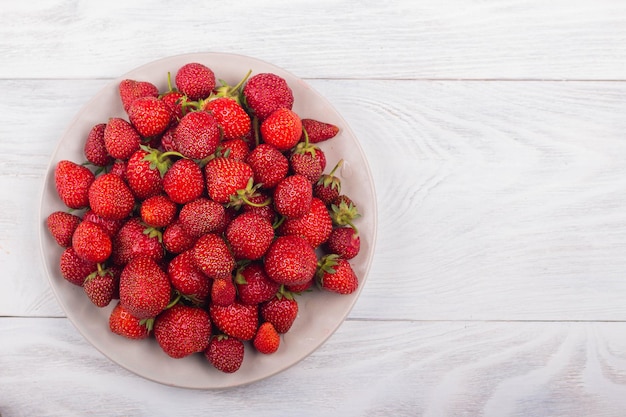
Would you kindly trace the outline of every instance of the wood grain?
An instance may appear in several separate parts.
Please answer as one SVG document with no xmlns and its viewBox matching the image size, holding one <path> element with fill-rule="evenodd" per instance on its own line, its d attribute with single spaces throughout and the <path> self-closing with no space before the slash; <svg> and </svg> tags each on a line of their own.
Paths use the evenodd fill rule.
<svg viewBox="0 0 626 417">
<path fill-rule="evenodd" d="M 429 0 L 425 1 L 362 2 L 355 0 L 332 2 L 328 1 L 262 2 L 236 2 L 223 9 L 212 2 L 188 1 L 176 6 L 175 16 L 168 1 L 120 1 L 95 2 L 86 1 L 39 1 L 32 2 L 4 2 L 0 22 L 0 55 L 3 59 L 0 78 L 89 78 L 114 77 L 140 65 L 162 57 L 187 52 L 211 51 L 240 53 L 272 62 L 306 78 L 491 79 L 623 79 L 626 66 L 626 53 L 622 45 L 626 37 L 626 3 L 612 0 L 500 1 Z"/>
<path fill-rule="evenodd" d="M 617 416 L 626 406 L 626 341 L 625 323 L 497 323 L 382 321 L 347 321 L 323 347 L 285 372 L 254 384 L 229 390 L 201 391 L 172 388 L 139 378 L 112 363 L 80 338 L 66 319 L 32 319 L 0 318 L 0 332 L 13 335 L 0 343 L 0 413 L 5 417 L 23 416 L 118 415 L 146 416 L 199 413 L 209 408 L 220 411 L 220 415 L 292 415 L 296 407 L 299 416 L 345 416 L 419 415 L 426 416 L 572 416 L 576 415 Z"/>
</svg>

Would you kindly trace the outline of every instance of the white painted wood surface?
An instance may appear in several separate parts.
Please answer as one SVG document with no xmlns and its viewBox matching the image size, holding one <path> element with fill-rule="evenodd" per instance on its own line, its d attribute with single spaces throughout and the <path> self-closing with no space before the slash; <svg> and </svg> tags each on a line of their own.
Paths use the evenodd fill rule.
<svg viewBox="0 0 626 417">
<path fill-rule="evenodd" d="M 626 3 L 619 1 L 397 1 L 386 3 L 349 1 L 233 2 L 104 2 L 0 1 L 0 253 L 0 416 L 126 415 L 145 416 L 218 413 L 222 415 L 385 416 L 624 416 L 626 412 L 626 115 Z M 346 322 L 320 350 L 282 374 L 248 386 L 218 391 L 183 390 L 147 381 L 117 366 L 84 341 L 65 317 L 49 287 L 38 253 L 38 201 L 46 166 L 60 136 L 77 111 L 111 79 L 139 65 L 167 55 L 202 51 L 239 52 L 270 61 L 300 76 L 329 99 L 353 128 L 370 162 L 378 195 L 379 217 L 377 252 L 363 293 Z"/>
</svg>

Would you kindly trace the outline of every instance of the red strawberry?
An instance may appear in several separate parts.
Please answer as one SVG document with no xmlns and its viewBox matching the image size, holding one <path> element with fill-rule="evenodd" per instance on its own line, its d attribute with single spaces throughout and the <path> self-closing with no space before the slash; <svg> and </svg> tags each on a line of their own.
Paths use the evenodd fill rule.
<svg viewBox="0 0 626 417">
<path fill-rule="evenodd" d="M 196 242 L 193 249 L 195 263 L 200 269 L 204 273 L 211 278 L 220 279 L 229 278 L 235 266 L 235 260 L 226 243 L 223 238 L 215 234 L 208 233 L 199 238 Z"/>
<path fill-rule="evenodd" d="M 329 174 L 322 174 L 313 186 L 313 195 L 323 201 L 326 205 L 330 205 L 340 194 L 341 190 L 341 180 L 334 175 L 336 170 L 344 163 L 342 158 L 335 166 Z"/>
<path fill-rule="evenodd" d="M 207 299 L 210 293 L 211 285 L 211 280 L 196 267 L 194 260 L 194 256 L 192 251 L 186 251 L 174 257 L 169 263 L 167 272 L 172 285 L 181 295 L 197 304 L 203 304 Z"/>
<path fill-rule="evenodd" d="M 157 316 L 154 322 L 154 335 L 156 340 L 159 345 L 168 356 L 175 358 L 182 358 L 190 355 L 194 353 L 202 352 L 208 348 L 211 335 L 211 323 L 209 315 L 206 310 L 181 304 L 177 304 Z"/>
<path fill-rule="evenodd" d="M 225 216 L 225 210 L 222 205 L 208 198 L 201 197 L 184 205 L 181 209 L 179 215 L 179 222 L 187 233 L 196 238 L 208 233 L 216 232 L 223 224 Z"/>
<path fill-rule="evenodd" d="M 110 237 L 106 231 L 100 226 L 94 223 L 87 221 L 82 221 L 76 228 L 72 237 L 72 246 L 78 256 L 91 262 L 102 263 L 110 257 L 112 252 L 112 242 Z"/>
<path fill-rule="evenodd" d="M 172 118 L 172 114 L 169 106 L 160 99 L 152 96 L 138 98 L 134 101 L 128 111 L 129 119 L 131 123 L 142 137 L 152 137 L 163 133 L 169 126 Z"/>
<path fill-rule="evenodd" d="M 329 237 L 332 231 L 333 225 L 331 217 L 325 204 L 317 198 L 313 198 L 311 204 L 310 212 L 299 218 L 288 218 L 282 223 L 277 231 L 279 235 L 296 235 L 304 238 L 315 248 L 325 242 Z"/>
<path fill-rule="evenodd" d="M 310 153 L 297 153 L 295 152 L 290 155 L 289 161 L 292 173 L 303 175 L 313 184 L 315 184 L 323 173 L 323 168 L 321 165 L 320 160 Z M 317 155 L 321 155 L 321 151 L 318 150 Z"/>
<path fill-rule="evenodd" d="M 257 305 L 245 305 L 236 301 L 227 306 L 221 306 L 213 304 L 209 305 L 209 311 L 212 322 L 217 328 L 229 336 L 243 340 L 251 340 L 255 335 L 257 330 L 259 317 Z"/>
<path fill-rule="evenodd" d="M 245 160 L 253 170 L 255 180 L 263 189 L 272 189 L 282 180 L 286 177 L 289 169 L 289 163 L 287 158 L 275 146 L 268 144 L 260 144 L 252 150 Z"/>
<path fill-rule="evenodd" d="M 205 187 L 204 182 L 204 175 L 200 166 L 192 160 L 184 158 L 176 161 L 165 174 L 163 178 L 163 189 L 172 201 L 179 204 L 184 204 L 194 200 L 202 195 Z"/>
<path fill-rule="evenodd" d="M 225 236 L 236 259 L 246 259 L 253 260 L 260 259 L 265 253 L 271 244 L 274 237 L 274 230 L 271 223 L 260 214 L 252 212 L 247 212 L 241 214 L 231 221 L 227 227 Z"/>
<path fill-rule="evenodd" d="M 352 259 L 360 252 L 360 238 L 357 230 L 352 227 L 338 227 L 334 228 L 325 244 L 325 249 L 330 253 L 336 254 L 345 259 Z"/>
<path fill-rule="evenodd" d="M 113 163 L 109 172 L 112 174 L 116 175 L 125 180 L 126 180 L 126 173 L 127 161 L 117 160 L 116 159 Z"/>
<path fill-rule="evenodd" d="M 286 292 L 279 293 L 271 299 L 261 304 L 260 309 L 260 313 L 263 320 L 272 323 L 278 333 L 285 333 L 289 331 L 297 317 L 299 309 L 298 304 L 291 293 Z"/>
<path fill-rule="evenodd" d="M 213 115 L 204 111 L 193 111 L 188 113 L 181 119 L 174 132 L 174 146 L 176 150 L 186 157 L 194 159 L 203 159 L 213 154 L 217 149 L 220 139 L 220 132 L 218 124 Z"/>
<path fill-rule="evenodd" d="M 83 220 L 92 222 L 97 224 L 101 226 L 107 233 L 112 239 L 115 236 L 125 222 L 125 219 L 113 220 L 115 219 L 107 219 L 100 216 L 91 210 L 87 210 L 83 216 Z"/>
<path fill-rule="evenodd" d="M 174 141 L 174 132 L 176 127 L 176 123 L 167 129 L 163 134 L 160 139 L 160 144 L 162 149 L 167 152 L 176 152 Z"/>
<path fill-rule="evenodd" d="M 166 105 L 170 111 L 174 122 L 176 123 L 183 117 L 184 113 L 183 108 L 183 104 L 186 99 L 184 94 L 176 90 L 171 90 L 162 95 L 161 99 Z"/>
<path fill-rule="evenodd" d="M 125 173 L 125 178 L 130 188 L 135 196 L 142 200 L 155 195 L 162 193 L 163 189 L 162 178 L 171 166 L 171 162 L 165 154 L 155 149 L 143 146 L 134 152 L 128 160 Z"/>
<path fill-rule="evenodd" d="M 304 292 L 309 291 L 313 284 L 314 280 L 313 277 L 312 279 L 304 283 L 300 284 L 290 285 L 286 285 L 284 286 L 285 290 L 286 290 L 294 294 L 300 294 Z"/>
<path fill-rule="evenodd" d="M 175 77 L 175 82 L 178 90 L 185 94 L 189 99 L 194 101 L 208 97 L 216 86 L 216 82 L 214 72 L 206 66 L 200 63 L 192 62 L 193 63 L 188 63 L 179 68 Z"/>
<path fill-rule="evenodd" d="M 272 298 L 278 292 L 280 285 L 269 278 L 265 272 L 262 264 L 258 262 L 253 262 L 239 269 L 235 278 L 238 297 L 241 303 L 246 304 L 259 304 Z"/>
<path fill-rule="evenodd" d="M 46 223 L 47 228 L 59 246 L 68 247 L 71 245 L 72 236 L 76 228 L 81 221 L 81 218 L 75 215 L 61 211 L 56 211 L 47 216 Z"/>
<path fill-rule="evenodd" d="M 120 83 L 118 87 L 120 97 L 124 110 L 128 111 L 135 100 L 142 97 L 158 97 L 159 92 L 158 88 L 152 83 L 145 81 L 140 81 L 128 79 L 123 79 Z"/>
<path fill-rule="evenodd" d="M 86 294 L 93 304 L 99 307 L 106 307 L 113 299 L 118 283 L 114 275 L 108 271 L 98 268 L 98 270 L 87 276 L 83 285 L 83 288 Z"/>
<path fill-rule="evenodd" d="M 90 131 L 85 142 L 84 149 L 84 154 L 87 160 L 94 165 L 103 167 L 112 163 L 113 159 L 107 152 L 104 141 L 104 132 L 106 125 L 104 122 L 93 126 Z"/>
<path fill-rule="evenodd" d="M 88 198 L 88 190 L 95 178 L 94 174 L 87 168 L 68 160 L 60 160 L 55 167 L 55 186 L 58 194 L 63 203 L 69 208 L 78 209 L 86 207 L 89 203 Z"/>
<path fill-rule="evenodd" d="M 335 254 L 330 254 L 323 257 L 320 261 L 320 267 L 316 275 L 320 287 L 326 290 L 342 294 L 351 294 L 357 289 L 359 284 L 358 279 L 350 264 L 346 259 L 340 258 Z"/>
<path fill-rule="evenodd" d="M 107 173 L 96 178 L 89 189 L 89 205 L 94 213 L 106 219 L 116 220 L 120 220 L 129 216 L 134 208 L 135 200 L 133 195 L 130 189 L 120 177 L 111 173 Z"/>
<path fill-rule="evenodd" d="M 265 269 L 268 276 L 274 281 L 280 284 L 291 285 L 304 283 L 312 279 L 315 274 L 317 266 L 317 257 L 313 248 L 305 239 L 298 236 L 282 236 L 275 239 L 265 255 Z"/>
<path fill-rule="evenodd" d="M 312 185 L 308 179 L 301 175 L 296 174 L 288 176 L 279 183 L 274 190 L 273 197 L 274 207 L 278 213 L 288 218 L 297 218 L 303 216 L 310 211 L 312 198 Z"/>
<path fill-rule="evenodd" d="M 229 203 L 232 196 L 236 195 L 239 190 L 245 190 L 253 178 L 253 172 L 251 167 L 247 164 L 243 162 L 223 157 L 217 157 L 208 162 L 205 168 L 205 175 L 207 191 L 211 199 L 218 203 L 223 204 Z"/>
<path fill-rule="evenodd" d="M 145 257 L 160 261 L 164 255 L 163 247 L 160 241 L 158 233 L 151 233 L 150 229 L 143 225 L 138 217 L 131 217 L 121 228 L 113 240 L 113 248 L 112 259 L 115 265 L 124 265 L 138 257 Z"/>
<path fill-rule="evenodd" d="M 255 336 L 253 340 L 253 344 L 257 351 L 264 354 L 271 354 L 277 351 L 280 345 L 280 336 L 274 327 L 272 323 L 268 322 L 263 322 L 259 327 Z"/>
<path fill-rule="evenodd" d="M 235 301 L 236 295 L 236 289 L 234 284 L 231 278 L 229 277 L 222 279 L 214 279 L 211 288 L 211 302 L 216 305 L 222 306 L 226 306 L 231 304 Z"/>
<path fill-rule="evenodd" d="M 266 204 L 266 202 L 271 202 L 271 197 L 263 190 L 257 190 L 252 196 L 248 197 L 248 204 L 244 204 L 241 208 L 243 212 L 253 212 L 259 214 L 268 221 L 273 224 L 277 214 L 272 204 Z"/>
<path fill-rule="evenodd" d="M 293 93 L 291 89 L 284 78 L 272 73 L 261 73 L 253 76 L 248 80 L 243 90 L 243 94 L 246 105 L 250 110 L 259 120 L 263 120 L 276 110 L 280 108 L 284 108 L 291 109 L 294 101 Z"/>
<path fill-rule="evenodd" d="M 134 316 L 118 302 L 113 309 L 109 317 L 109 327 L 112 332 L 118 335 L 135 340 L 144 339 L 148 337 L 150 333 L 150 328 L 149 330 L 144 321 Z"/>
<path fill-rule="evenodd" d="M 141 142 L 141 136 L 130 123 L 123 119 L 115 117 L 109 119 L 104 131 L 104 141 L 107 152 L 114 158 L 122 160 L 127 160 L 135 151 L 139 149 Z"/>
<path fill-rule="evenodd" d="M 168 252 L 175 254 L 179 254 L 192 248 L 196 240 L 196 238 L 187 233 L 178 219 L 164 229 L 162 236 L 162 241 L 165 248 Z"/>
<path fill-rule="evenodd" d="M 146 199 L 141 203 L 140 212 L 141 218 L 146 225 L 156 228 L 161 228 L 169 225 L 174 220 L 178 210 L 178 206 L 165 195 L 156 195 Z"/>
<path fill-rule="evenodd" d="M 237 139 L 233 139 L 227 140 L 222 142 L 219 148 L 219 156 L 223 156 L 229 158 L 244 161 L 250 152 L 249 144 L 244 140 L 239 138 Z"/>
<path fill-rule="evenodd" d="M 205 350 L 204 355 L 207 360 L 217 369 L 225 373 L 233 373 L 240 369 L 244 356 L 245 349 L 242 341 L 238 339 L 224 335 L 218 335 L 211 338 L 208 349 Z"/>
<path fill-rule="evenodd" d="M 124 268 L 121 274 L 119 283 L 120 301 L 125 308 L 133 315 L 140 319 L 151 318 L 156 316 L 166 308 L 170 300 L 171 291 L 169 279 L 167 275 L 154 260 L 146 257 L 139 257 L 130 261 Z"/>
<path fill-rule="evenodd" d="M 318 143 L 332 138 L 336 136 L 339 132 L 339 128 L 335 125 L 315 120 L 315 119 L 306 118 L 302 120 L 302 125 L 308 136 L 309 143 Z M 303 135 L 304 138 L 304 132 Z"/>
<path fill-rule="evenodd" d="M 302 131 L 302 125 L 299 116 L 294 112 L 286 108 L 280 108 L 268 116 L 261 124 L 260 129 L 261 135 L 265 143 L 271 144 L 281 151 L 285 151 L 294 147 L 299 141 Z"/>
<path fill-rule="evenodd" d="M 251 121 L 250 117 L 245 111 L 234 99 L 227 97 L 220 97 L 210 101 L 204 106 L 204 110 L 212 113 L 222 130 L 223 138 L 226 140 L 235 139 L 243 137 L 249 133 L 251 129 Z"/>
<path fill-rule="evenodd" d="M 76 252 L 72 246 L 66 248 L 61 255 L 59 265 L 61 273 L 64 279 L 77 286 L 82 286 L 87 276 L 97 270 L 97 263 L 81 258 Z"/>
</svg>

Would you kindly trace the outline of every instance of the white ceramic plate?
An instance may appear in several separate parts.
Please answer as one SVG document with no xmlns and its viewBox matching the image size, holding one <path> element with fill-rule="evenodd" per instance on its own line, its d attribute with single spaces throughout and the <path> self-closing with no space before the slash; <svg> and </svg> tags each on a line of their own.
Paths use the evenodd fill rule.
<svg viewBox="0 0 626 417">
<path fill-rule="evenodd" d="M 117 364 L 145 378 L 172 386 L 201 389 L 223 388 L 251 383 L 271 376 L 295 364 L 313 352 L 329 338 L 343 322 L 355 303 L 364 285 L 373 255 L 377 222 L 376 201 L 372 178 L 364 153 L 349 126 L 328 101 L 303 81 L 285 70 L 268 63 L 241 55 L 217 53 L 198 53 L 170 57 L 153 62 L 133 70 L 110 83 L 85 105 L 68 127 L 51 158 L 42 192 L 40 211 L 40 243 L 44 264 L 52 289 L 71 322 L 92 345 Z M 294 111 L 304 118 L 312 118 L 336 124 L 341 130 L 338 136 L 321 144 L 331 169 L 341 157 L 346 161 L 340 174 L 342 178 L 342 191 L 353 199 L 363 216 L 357 222 L 361 237 L 361 253 L 350 262 L 360 279 L 359 289 L 351 295 L 339 295 L 318 290 L 299 296 L 299 314 L 290 331 L 284 335 L 279 350 L 271 355 L 258 354 L 248 344 L 241 369 L 234 374 L 224 374 L 214 369 L 200 354 L 181 359 L 173 359 L 164 354 L 153 338 L 133 342 L 108 331 L 108 317 L 114 304 L 102 309 L 92 305 L 81 288 L 64 280 L 59 271 L 58 263 L 62 250 L 50 236 L 45 225 L 45 219 L 53 211 L 66 209 L 57 196 L 54 183 L 54 168 L 61 159 L 84 162 L 83 149 L 85 138 L 93 125 L 107 121 L 109 117 L 127 117 L 121 106 L 118 94 L 118 83 L 125 78 L 151 81 L 162 91 L 167 89 L 167 71 L 174 76 L 178 68 L 189 62 L 200 62 L 212 68 L 218 78 L 234 85 L 251 69 L 254 73 L 273 72 L 286 79 L 294 94 Z"/>
</svg>

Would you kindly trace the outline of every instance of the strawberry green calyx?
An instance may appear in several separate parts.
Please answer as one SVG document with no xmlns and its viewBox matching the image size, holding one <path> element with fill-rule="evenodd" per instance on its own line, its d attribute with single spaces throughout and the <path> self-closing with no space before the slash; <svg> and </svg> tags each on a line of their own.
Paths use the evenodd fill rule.
<svg viewBox="0 0 626 417">
<path fill-rule="evenodd" d="M 304 154 L 308 153 L 315 157 L 317 152 L 320 148 L 315 145 L 311 144 L 310 145 L 308 133 L 304 127 L 302 129 L 304 140 L 298 143 L 293 150 L 293 154 Z"/>
<path fill-rule="evenodd" d="M 337 191 L 338 194 L 341 190 L 341 182 L 339 178 L 334 175 L 336 171 L 339 167 L 343 165 L 344 160 L 341 158 L 335 166 L 331 171 L 331 172 L 327 174 L 323 174 L 318 181 L 316 185 L 321 185 L 327 188 L 338 190 Z"/>
<path fill-rule="evenodd" d="M 109 270 L 104 268 L 103 264 L 101 263 L 97 263 L 96 266 L 97 266 L 97 270 L 88 275 L 85 279 L 85 283 L 93 279 L 97 276 L 113 275 L 113 273 Z"/>
<path fill-rule="evenodd" d="M 144 156 L 143 160 L 150 162 L 150 169 L 157 169 L 159 172 L 162 179 L 165 174 L 169 169 L 171 167 L 172 163 L 170 156 L 176 156 L 185 158 L 184 156 L 178 152 L 173 151 L 163 152 L 145 145 L 140 145 L 140 148 L 149 153 Z"/>
<path fill-rule="evenodd" d="M 343 226 L 349 226 L 356 230 L 357 230 L 353 222 L 353 221 L 361 216 L 356 207 L 353 203 L 346 203 L 345 201 L 341 201 L 338 205 L 336 204 L 331 204 L 331 217 L 333 221 L 336 225 Z"/>
<path fill-rule="evenodd" d="M 180 292 L 176 291 L 176 293 L 174 297 L 170 302 L 165 308 L 165 310 L 172 308 L 174 306 L 179 303 L 179 301 L 183 298 Z"/>
<path fill-rule="evenodd" d="M 231 86 L 222 79 L 219 80 L 221 86 L 215 89 L 216 92 L 213 96 L 213 98 L 224 97 L 228 97 L 234 99 L 237 103 L 237 104 L 241 105 L 241 89 L 250 76 L 252 72 L 251 68 L 243 78 L 235 86 Z"/>
<path fill-rule="evenodd" d="M 253 178 L 251 177 L 248 182 L 246 188 L 242 189 L 236 191 L 236 193 L 230 196 L 230 202 L 228 202 L 226 206 L 238 209 L 243 205 L 248 205 L 254 207 L 263 207 L 267 206 L 271 203 L 272 199 L 268 198 L 264 201 L 260 203 L 256 203 L 250 200 L 250 199 L 259 195 L 257 191 L 262 184 L 254 184 Z"/>
<path fill-rule="evenodd" d="M 157 228 L 150 226 L 149 226 L 142 222 L 142 225 L 145 226 L 144 231 L 143 229 L 143 234 L 148 236 L 148 237 L 152 238 L 156 237 L 158 239 L 159 243 L 163 243 L 162 231 Z"/>
<path fill-rule="evenodd" d="M 325 274 L 333 274 L 337 271 L 334 267 L 338 264 L 339 255 L 335 254 L 327 254 L 320 258 L 317 265 L 317 270 L 315 276 L 315 282 L 318 288 L 322 288 L 323 282 L 323 278 Z"/>
<path fill-rule="evenodd" d="M 288 290 L 284 284 L 281 284 L 277 293 L 276 292 L 276 297 L 279 301 L 283 298 L 290 300 L 294 300 L 295 298 L 295 293 L 292 292 Z"/>
<path fill-rule="evenodd" d="M 151 332 L 153 328 L 155 318 L 147 318 L 145 319 L 141 319 L 139 323 L 141 326 L 145 326 L 149 333 L 150 332 Z"/>
</svg>

